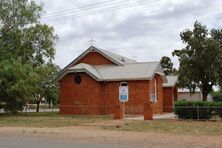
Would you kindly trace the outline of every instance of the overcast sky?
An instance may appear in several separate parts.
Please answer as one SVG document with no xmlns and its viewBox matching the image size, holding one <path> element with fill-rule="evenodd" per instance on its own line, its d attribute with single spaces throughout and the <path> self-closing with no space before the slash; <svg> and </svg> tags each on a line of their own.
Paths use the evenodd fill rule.
<svg viewBox="0 0 222 148">
<path fill-rule="evenodd" d="M 184 47 L 179 37 L 180 32 L 188 28 L 192 28 L 193 25 L 196 19 L 210 28 L 217 28 L 222 27 L 222 0 L 155 0 L 136 6 L 94 15 L 90 15 L 79 17 L 75 14 L 71 14 L 70 11 L 63 11 L 71 9 L 78 12 L 80 7 L 86 8 L 86 5 L 92 5 L 103 2 L 107 2 L 109 0 L 35 0 L 39 3 L 43 4 L 44 10 L 46 11 L 45 18 L 41 21 L 55 27 L 55 31 L 59 38 L 56 44 L 56 51 L 55 62 L 62 68 L 70 62 L 90 46 L 89 40 L 92 38 L 95 40 L 94 45 L 103 49 L 107 50 L 126 56 L 130 58 L 134 57 L 138 61 L 158 61 L 163 56 L 171 56 L 172 50 Z M 124 7 L 131 3 L 140 2 L 145 0 L 127 0 L 123 3 L 119 3 L 118 6 Z M 65 16 L 72 15 L 72 18 L 62 20 L 57 18 Z M 172 58 L 172 60 L 177 67 L 178 63 L 177 58 Z M 56 12 L 56 16 L 50 16 L 52 20 L 50 20 L 49 15 Z M 82 14 L 91 13 L 89 10 L 82 13 Z M 125 0 L 112 0 L 118 2 Z M 100 7 L 100 9 L 107 7 L 108 6 Z"/>
</svg>

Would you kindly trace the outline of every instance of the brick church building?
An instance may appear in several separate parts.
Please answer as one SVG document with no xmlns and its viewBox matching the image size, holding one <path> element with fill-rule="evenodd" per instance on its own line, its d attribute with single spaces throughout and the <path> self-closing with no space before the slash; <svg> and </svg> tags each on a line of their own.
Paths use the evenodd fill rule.
<svg viewBox="0 0 222 148">
<path fill-rule="evenodd" d="M 92 46 L 91 46 L 69 64 L 58 74 L 57 81 L 59 81 L 60 91 L 60 113 L 64 114 L 85 115 L 96 115 L 113 114 L 115 119 L 120 119 L 123 117 L 124 113 L 129 114 L 131 113 L 144 115 L 144 119 L 152 119 L 153 114 L 162 113 L 164 109 L 163 83 L 167 83 L 167 78 L 164 74 L 161 66 L 159 62 L 137 62 L 129 58 Z M 119 88 L 122 86 L 128 86 L 128 101 L 124 103 L 120 102 L 119 97 Z"/>
</svg>

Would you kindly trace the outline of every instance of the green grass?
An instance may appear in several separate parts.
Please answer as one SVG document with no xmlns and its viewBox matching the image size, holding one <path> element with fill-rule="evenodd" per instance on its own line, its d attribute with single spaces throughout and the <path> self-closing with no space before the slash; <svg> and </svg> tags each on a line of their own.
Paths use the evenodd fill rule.
<svg viewBox="0 0 222 148">
<path fill-rule="evenodd" d="M 75 126 L 80 125 L 84 123 L 92 123 L 98 120 L 103 120 L 112 119 L 112 117 L 108 116 L 82 116 L 84 117 L 79 116 L 67 115 L 62 115 L 58 113 L 49 113 L 45 112 L 47 113 L 26 113 L 28 114 L 23 113 L 15 114 L 17 115 L 11 114 L 1 114 L 0 117 L 0 127 L 60 127 Z"/>
<path fill-rule="evenodd" d="M 216 122 L 208 121 L 187 121 L 169 120 L 155 120 L 151 121 L 135 121 L 124 123 L 117 128 L 116 126 L 102 126 L 103 129 L 111 130 L 124 131 L 128 131 L 147 132 L 157 132 L 161 133 L 180 134 L 203 135 L 222 135 L 222 122 L 220 121 Z"/>
</svg>

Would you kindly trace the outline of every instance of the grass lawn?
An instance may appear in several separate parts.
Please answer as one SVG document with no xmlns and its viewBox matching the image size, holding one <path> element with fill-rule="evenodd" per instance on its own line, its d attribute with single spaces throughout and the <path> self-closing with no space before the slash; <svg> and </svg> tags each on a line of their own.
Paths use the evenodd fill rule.
<svg viewBox="0 0 222 148">
<path fill-rule="evenodd" d="M 50 127 L 48 128 L 57 127 L 64 127 L 82 125 L 88 123 L 92 123 L 100 121 L 100 126 L 102 129 L 109 130 L 126 131 L 149 132 L 156 132 L 173 134 L 177 134 L 208 135 L 222 135 L 222 121 L 213 122 L 211 121 L 196 121 L 188 120 L 184 121 L 178 120 L 163 120 L 141 121 L 135 121 L 123 120 L 116 125 L 117 123 L 114 122 L 112 116 L 84 116 L 62 115 L 57 112 L 46 112 L 42 113 L 19 113 L 15 115 L 13 114 L 0 114 L 0 127 Z M 107 121 L 114 124 L 107 124 L 106 120 Z"/>
<path fill-rule="evenodd" d="M 133 121 L 124 123 L 118 126 L 102 126 L 103 129 L 111 130 L 126 131 L 148 132 L 156 132 L 165 133 L 176 134 L 180 134 L 205 135 L 222 135 L 222 122 L 220 121 L 216 122 L 208 121 L 192 121 L 168 120 L 153 120 L 151 121 Z"/>
<path fill-rule="evenodd" d="M 80 125 L 84 123 L 92 123 L 99 120 L 105 120 L 112 119 L 112 117 L 110 116 L 82 116 L 84 117 L 79 116 L 67 115 L 62 115 L 57 112 L 45 112 L 43 113 L 26 113 L 28 114 L 23 113 L 19 113 L 15 115 L 13 114 L 0 114 L 0 127 L 58 127 L 75 126 Z"/>
</svg>

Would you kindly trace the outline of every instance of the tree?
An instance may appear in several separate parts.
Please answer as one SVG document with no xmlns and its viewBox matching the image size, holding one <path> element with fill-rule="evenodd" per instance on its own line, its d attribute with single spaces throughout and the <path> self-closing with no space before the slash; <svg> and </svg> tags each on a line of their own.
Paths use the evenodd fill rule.
<svg viewBox="0 0 222 148">
<path fill-rule="evenodd" d="M 3 68 L 1 70 L 0 83 L 11 84 L 11 80 L 13 85 L 0 85 L 0 89 L 4 92 L 4 96 L 1 94 L 0 101 L 7 102 L 13 105 L 13 103 L 6 99 L 10 99 L 17 94 L 25 93 L 25 96 L 19 96 L 15 99 L 22 104 L 17 106 L 20 106 L 26 102 L 24 100 L 28 97 L 28 93 L 29 89 L 19 90 L 19 87 L 17 88 L 17 92 L 13 94 L 11 91 L 8 91 L 12 86 L 19 86 L 22 88 L 28 88 L 28 79 L 30 78 L 29 74 L 32 73 L 32 78 L 36 77 L 40 74 L 38 69 L 47 63 L 51 63 L 54 58 L 55 52 L 54 43 L 58 36 L 54 34 L 54 29 L 45 24 L 41 24 L 39 21 L 43 11 L 42 6 L 38 5 L 32 0 L 1 0 L 0 3 L 0 64 Z M 17 74 L 18 71 L 14 70 L 10 70 L 11 74 L 9 72 L 7 66 L 12 69 L 12 67 L 16 66 L 21 67 L 22 71 Z M 23 65 L 25 67 L 29 67 L 30 73 L 23 69 Z M 37 95 L 38 93 L 37 89 L 32 88 L 37 92 L 29 91 L 33 94 Z M 10 75 L 17 78 L 15 79 L 10 79 Z M 32 85 L 35 86 L 36 81 L 34 81 Z M 13 110 L 18 108 L 17 107 L 9 109 Z M 11 64 L 10 61 L 14 61 Z"/>
<path fill-rule="evenodd" d="M 54 105 L 56 105 L 58 103 L 59 99 L 59 94 L 58 83 L 59 82 L 55 81 L 57 75 L 60 70 L 61 70 L 59 66 L 51 64 L 49 65 L 48 66 L 48 74 L 46 81 L 47 82 L 46 85 L 45 89 L 44 96 L 45 97 L 48 104 L 49 104 L 49 108 L 51 108 L 51 104 Z"/>
<path fill-rule="evenodd" d="M 0 68 L 0 93 L 0 100 L 5 103 L 5 107 L 4 105 L 5 110 L 15 113 L 19 110 L 19 111 L 23 110 L 23 107 L 27 100 L 32 97 L 33 90 L 32 87 L 33 82 L 32 78 L 34 74 L 33 72 L 33 68 L 28 64 L 22 64 L 20 60 L 16 60 L 12 59 L 13 60 L 8 60 L 1 63 Z"/>
<path fill-rule="evenodd" d="M 1 47 L 0 54 L 0 60 L 11 58 L 20 58 L 23 63 L 27 63 L 28 62 L 34 66 L 37 66 L 42 64 L 46 61 L 53 59 L 55 54 L 54 42 L 57 37 L 54 33 L 54 29 L 44 24 L 41 24 L 39 20 L 42 13 L 42 6 L 38 5 L 33 1 L 25 0 L 1 0 L 0 3 L 0 49 Z"/>
<path fill-rule="evenodd" d="M 208 32 L 207 27 L 196 21 L 193 30 L 188 29 L 184 31 L 180 34 L 182 42 L 186 44 L 186 47 L 180 50 L 174 50 L 173 55 L 178 57 L 180 62 L 179 75 L 179 82 L 182 87 L 187 87 L 193 92 L 198 86 L 202 92 L 203 96 L 203 100 L 207 100 L 207 95 L 212 91 L 212 87 L 218 83 L 222 61 L 222 30 L 217 29 L 213 29 Z"/>
<path fill-rule="evenodd" d="M 173 69 L 173 64 L 170 58 L 166 56 L 163 56 L 161 59 L 161 65 L 166 76 L 167 75 L 177 75 L 177 71 L 174 67 Z"/>
<path fill-rule="evenodd" d="M 58 86 L 57 82 L 54 81 L 56 75 L 60 69 L 58 66 L 50 63 L 47 63 L 47 64 L 40 66 L 34 70 L 38 74 L 33 77 L 34 82 L 33 85 L 34 93 L 33 95 L 35 99 L 35 101 L 37 105 L 36 112 L 39 112 L 39 107 L 41 100 L 42 102 L 43 97 L 46 98 L 47 101 L 50 105 L 51 101 L 55 105 L 58 99 Z"/>
</svg>

